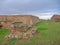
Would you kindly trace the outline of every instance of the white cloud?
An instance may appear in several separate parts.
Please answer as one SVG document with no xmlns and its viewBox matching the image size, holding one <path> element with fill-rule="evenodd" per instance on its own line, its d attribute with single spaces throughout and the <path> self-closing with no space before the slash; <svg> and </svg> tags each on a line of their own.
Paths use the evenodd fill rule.
<svg viewBox="0 0 60 45">
<path fill-rule="evenodd" d="M 44 16 L 39 16 L 40 19 L 45 19 L 46 20 L 51 19 L 52 15 L 45 15 L 47 16 L 42 15 Z"/>
</svg>

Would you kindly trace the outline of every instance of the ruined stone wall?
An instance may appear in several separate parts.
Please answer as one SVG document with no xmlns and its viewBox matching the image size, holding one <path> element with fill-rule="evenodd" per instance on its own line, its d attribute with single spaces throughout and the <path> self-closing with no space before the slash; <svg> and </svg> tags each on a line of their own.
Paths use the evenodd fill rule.
<svg viewBox="0 0 60 45">
<path fill-rule="evenodd" d="M 12 24 L 10 23 L 17 22 L 21 22 L 28 25 L 29 27 L 29 25 L 33 25 L 39 22 L 40 20 L 38 17 L 30 15 L 17 15 L 13 16 L 14 15 L 10 16 L 0 16 L 0 21 L 3 26 L 3 27 L 7 28 Z"/>
<path fill-rule="evenodd" d="M 51 21 L 60 22 L 60 15 L 53 15 L 53 18 L 52 16 Z"/>
</svg>

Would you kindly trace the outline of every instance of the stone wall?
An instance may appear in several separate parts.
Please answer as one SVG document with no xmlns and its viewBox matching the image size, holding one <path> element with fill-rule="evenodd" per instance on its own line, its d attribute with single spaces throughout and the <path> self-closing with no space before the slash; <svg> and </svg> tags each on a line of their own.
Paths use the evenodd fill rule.
<svg viewBox="0 0 60 45">
<path fill-rule="evenodd" d="M 51 21 L 60 22 L 60 15 L 53 15 L 51 19 Z"/>
<path fill-rule="evenodd" d="M 0 16 L 0 21 L 4 28 L 5 27 L 6 28 L 7 27 L 8 28 L 10 24 L 11 26 L 11 23 L 17 22 L 21 22 L 28 25 L 28 26 L 33 25 L 39 22 L 40 20 L 38 17 L 30 15 L 17 15 L 13 16 L 14 15 L 10 16 Z"/>
<path fill-rule="evenodd" d="M 10 34 L 9 34 L 4 37 L 11 38 L 21 38 L 25 39 L 33 36 L 34 32 L 35 34 L 37 29 L 35 28 L 37 27 L 34 27 L 35 24 L 41 21 L 40 20 L 38 17 L 30 15 L 16 15 L 14 16 L 0 16 L 0 22 L 3 26 L 3 28 L 8 28 L 10 30 Z"/>
</svg>

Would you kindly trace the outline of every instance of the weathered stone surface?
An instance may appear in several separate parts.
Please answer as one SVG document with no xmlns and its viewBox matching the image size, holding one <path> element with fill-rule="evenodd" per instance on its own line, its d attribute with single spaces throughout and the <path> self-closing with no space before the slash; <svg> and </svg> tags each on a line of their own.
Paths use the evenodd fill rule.
<svg viewBox="0 0 60 45">
<path fill-rule="evenodd" d="M 0 16 L 0 21 L 3 26 L 3 28 L 8 28 L 10 26 L 7 26 L 12 24 L 10 23 L 18 22 L 22 22 L 24 24 L 28 24 L 26 25 L 30 26 L 39 22 L 40 20 L 38 17 L 30 15 L 17 15 L 13 16 Z"/>
<path fill-rule="evenodd" d="M 17 38 L 28 39 L 34 36 L 32 35 L 35 34 L 37 30 L 36 27 L 31 27 L 33 28 L 30 28 L 26 31 L 20 31 L 19 29 L 13 30 L 11 28 L 11 31 L 9 35 L 7 35 L 7 38 Z M 22 30 L 21 27 L 20 29 Z M 26 30 L 25 28 L 24 30 Z M 27 28 L 28 28 L 28 27 L 27 26 Z"/>
<path fill-rule="evenodd" d="M 31 37 L 33 37 L 33 35 L 36 31 L 37 29 L 33 26 L 37 23 L 41 21 L 40 20 L 38 17 L 30 15 L 16 15 L 14 16 L 0 16 L 0 23 L 3 27 L 4 28 L 8 28 L 10 30 L 10 34 L 6 35 L 5 38 L 18 38 L 27 39 Z"/>
<path fill-rule="evenodd" d="M 51 21 L 60 22 L 60 15 L 53 15 L 53 18 L 52 16 Z"/>
</svg>

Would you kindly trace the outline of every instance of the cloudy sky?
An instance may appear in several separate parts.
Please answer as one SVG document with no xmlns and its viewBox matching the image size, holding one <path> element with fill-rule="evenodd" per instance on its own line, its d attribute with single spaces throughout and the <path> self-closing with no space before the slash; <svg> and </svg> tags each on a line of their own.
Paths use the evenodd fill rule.
<svg viewBox="0 0 60 45">
<path fill-rule="evenodd" d="M 32 14 L 40 17 L 41 18 L 47 19 L 51 17 L 53 13 L 54 14 L 59 14 L 60 12 L 60 0 L 0 0 L 0 15 L 3 14 Z"/>
</svg>

